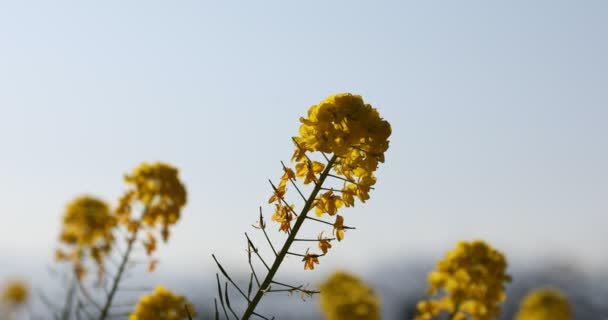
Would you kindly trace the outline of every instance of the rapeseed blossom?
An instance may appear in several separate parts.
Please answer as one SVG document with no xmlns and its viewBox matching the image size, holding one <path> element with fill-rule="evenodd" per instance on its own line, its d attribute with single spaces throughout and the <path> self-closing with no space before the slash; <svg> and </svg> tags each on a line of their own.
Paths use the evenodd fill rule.
<svg viewBox="0 0 608 320">
<path fill-rule="evenodd" d="M 98 268 L 98 272 L 100 276 L 103 274 L 103 264 L 104 258 L 110 251 L 114 240 L 114 236 L 113 232 L 116 225 L 116 220 L 107 204 L 102 200 L 89 196 L 82 196 L 77 198 L 68 204 L 64 215 L 62 229 L 60 235 L 60 241 L 67 249 L 58 249 L 55 257 L 59 260 L 65 260 L 73 262 L 75 271 L 80 279 L 85 275 L 86 269 L 83 262 L 83 258 L 87 255 L 92 257 Z"/>
<path fill-rule="evenodd" d="M 132 187 L 120 198 L 118 207 L 116 211 L 117 215 L 122 223 L 131 231 L 133 231 L 142 225 L 146 227 L 152 228 L 160 226 L 163 240 L 167 242 L 169 235 L 169 226 L 175 224 L 180 217 L 181 209 L 186 205 L 186 191 L 184 186 L 178 177 L 178 170 L 171 165 L 159 162 L 149 164 L 144 162 L 139 166 L 129 175 L 125 175 L 125 182 Z M 133 207 L 137 203 L 144 207 L 141 217 L 137 218 L 132 216 Z"/>
<path fill-rule="evenodd" d="M 572 320 L 572 313 L 570 305 L 567 298 L 560 290 L 553 288 L 542 288 L 534 290 L 524 297 L 522 301 L 518 312 L 514 320 Z"/>
<path fill-rule="evenodd" d="M 296 146 L 292 159 L 295 163 L 295 170 L 284 166 L 284 173 L 269 199 L 268 203 L 275 203 L 276 209 L 272 219 L 280 224 L 280 230 L 289 234 L 294 216 L 295 205 L 287 205 L 285 198 L 287 182 L 291 181 L 295 184 L 296 179 L 300 179 L 304 185 L 313 184 L 318 190 L 325 189 L 320 193 L 315 192 L 311 208 L 315 209 L 316 217 L 321 218 L 326 214 L 330 216 L 337 216 L 333 226 L 333 232 L 339 242 L 344 238 L 344 217 L 336 214 L 342 206 L 351 207 L 355 205 L 355 199 L 364 202 L 369 199 L 369 193 L 376 181 L 375 172 L 380 162 L 384 162 L 384 153 L 388 148 L 391 129 L 390 124 L 380 116 L 377 110 L 364 102 L 361 96 L 348 93 L 343 93 L 330 96 L 308 110 L 307 116 L 300 118 L 299 136 L 292 138 Z M 338 179 L 341 185 L 335 188 L 321 188 L 320 181 L 328 177 Z M 314 160 L 308 156 L 315 152 L 322 153 L 327 163 Z M 319 246 L 325 255 L 330 247 L 329 240 L 320 240 Z M 314 264 L 311 259 L 304 259 L 306 269 L 312 269 Z"/>
<path fill-rule="evenodd" d="M 186 307 L 191 316 L 195 316 L 196 312 L 191 303 L 183 296 L 177 295 L 164 287 L 158 285 L 151 294 L 142 296 L 135 307 L 135 309 L 129 316 L 128 320 L 184 320 L 188 319 L 188 314 L 186 311 Z"/>
<path fill-rule="evenodd" d="M 16 280 L 12 280 L 5 285 L 2 291 L 1 298 L 1 302 L 11 308 L 17 307 L 25 304 L 29 296 L 29 290 L 27 285 L 22 281 Z"/>
<path fill-rule="evenodd" d="M 370 288 L 359 278 L 351 274 L 339 271 L 333 274 L 325 282 L 320 285 L 320 308 L 326 320 L 380 320 L 380 300 L 371 288 Z"/>
<path fill-rule="evenodd" d="M 438 316 L 443 312 L 448 312 L 451 319 L 465 319 L 486 320 L 495 319 L 499 316 L 501 311 L 498 305 L 506 299 L 504 283 L 510 281 L 511 277 L 506 272 L 507 263 L 504 256 L 483 241 L 478 240 L 470 242 L 460 241 L 456 248 L 448 253 L 445 258 L 437 263 L 437 269 L 429 274 L 428 280 L 429 284 L 428 294 L 434 297 L 426 301 L 421 301 L 417 306 L 418 311 L 417 320 L 427 320 Z M 445 295 L 437 296 L 441 290 Z"/>
</svg>

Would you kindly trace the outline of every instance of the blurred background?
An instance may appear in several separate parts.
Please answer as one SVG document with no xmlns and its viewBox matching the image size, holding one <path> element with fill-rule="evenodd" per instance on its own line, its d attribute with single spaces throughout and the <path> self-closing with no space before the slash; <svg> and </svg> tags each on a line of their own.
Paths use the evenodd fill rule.
<svg viewBox="0 0 608 320">
<path fill-rule="evenodd" d="M 426 275 L 457 240 L 484 239 L 507 256 L 514 279 L 509 288 L 505 319 L 510 319 L 522 295 L 532 286 L 559 285 L 572 299 L 577 320 L 607 318 L 608 276 L 608 91 L 604 88 L 608 80 L 608 3 L 601 1 L 419 2 L 308 1 L 304 3 L 283 2 L 107 1 L 102 3 L 67 1 L 0 2 L 0 234 L 0 281 L 16 277 L 27 280 L 36 291 L 53 292 L 62 288 L 48 269 L 57 267 L 53 257 L 65 204 L 80 194 L 92 194 L 114 204 L 125 188 L 121 177 L 143 161 L 165 161 L 177 166 L 188 191 L 188 204 L 168 244 L 160 246 L 157 273 L 136 275 L 132 281 L 153 285 L 162 282 L 177 292 L 187 293 L 200 310 L 211 310 L 216 268 L 210 255 L 214 252 L 226 267 L 237 273 L 247 271 L 244 232 L 252 233 L 260 204 L 268 217 L 272 212 L 265 202 L 272 192 L 267 179 L 277 180 L 282 173 L 280 161 L 288 162 L 293 148 L 291 140 L 308 108 L 332 93 L 349 92 L 360 94 L 392 124 L 391 146 L 378 173 L 378 182 L 369 202 L 343 211 L 347 224 L 355 226 L 313 272 L 304 270 L 296 258 L 281 269 L 284 278 L 313 285 L 335 270 L 344 269 L 360 274 L 382 297 L 386 319 L 405 318 L 426 288 Z M 275 310 L 279 319 L 318 318 L 316 302 L 282 304 L 283 298 L 265 300 L 263 308 Z"/>
</svg>

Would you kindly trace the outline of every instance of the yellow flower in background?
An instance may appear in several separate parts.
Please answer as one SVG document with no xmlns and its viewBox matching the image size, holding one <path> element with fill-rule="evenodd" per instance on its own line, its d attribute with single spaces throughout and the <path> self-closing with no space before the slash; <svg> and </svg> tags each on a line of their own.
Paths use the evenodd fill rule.
<svg viewBox="0 0 608 320">
<path fill-rule="evenodd" d="M 123 196 L 120 200 L 117 210 L 117 214 L 120 218 L 122 223 L 126 225 L 131 231 L 136 228 L 138 224 L 131 215 L 135 202 L 139 202 L 144 209 L 143 214 L 140 221 L 144 226 L 151 227 L 161 226 L 163 240 L 168 240 L 169 234 L 169 226 L 175 224 L 180 217 L 181 210 L 186 203 L 186 189 L 178 177 L 178 170 L 172 166 L 161 162 L 157 162 L 151 164 L 143 163 L 136 168 L 131 174 L 125 176 L 125 181 L 132 186 Z"/>
<path fill-rule="evenodd" d="M 102 200 L 89 196 L 83 196 L 77 198 L 68 204 L 64 215 L 62 229 L 60 233 L 60 241 L 68 250 L 58 249 L 55 257 L 59 260 L 73 261 L 77 275 L 81 278 L 85 275 L 85 268 L 82 262 L 83 257 L 87 254 L 91 256 L 97 265 L 100 276 L 103 274 L 103 259 L 108 254 L 111 249 L 114 238 L 113 232 L 116 225 L 116 219 L 112 214 L 107 204 Z"/>
<path fill-rule="evenodd" d="M 4 287 L 2 293 L 2 302 L 10 307 L 15 307 L 20 306 L 26 303 L 29 296 L 29 290 L 27 285 L 22 281 L 14 280 L 7 283 Z"/>
<path fill-rule="evenodd" d="M 135 309 L 129 316 L 128 320 L 184 320 L 188 319 L 188 315 L 186 311 L 186 306 L 192 317 L 196 316 L 196 311 L 190 302 L 183 296 L 175 295 L 174 293 L 162 286 L 157 286 L 151 294 L 145 295 L 142 296 L 135 307 Z"/>
<path fill-rule="evenodd" d="M 444 296 L 436 296 L 427 301 L 420 302 L 417 307 L 418 311 L 417 320 L 430 319 L 446 311 L 456 319 L 467 319 L 486 320 L 495 319 L 499 316 L 501 311 L 498 305 L 506 299 L 504 283 L 510 281 L 511 277 L 506 272 L 507 263 L 504 255 L 482 241 L 477 240 L 470 242 L 461 241 L 454 250 L 450 251 L 443 260 L 438 262 L 436 270 L 430 273 L 428 278 L 429 284 L 428 295 L 436 295 L 443 291 Z"/>
<path fill-rule="evenodd" d="M 369 286 L 364 283 L 361 279 L 351 274 L 342 271 L 332 274 L 326 281 L 320 285 L 320 308 L 326 320 L 380 320 L 380 300 Z"/>
<path fill-rule="evenodd" d="M 519 310 L 514 320 L 572 320 L 572 314 L 571 307 L 566 296 L 559 290 L 554 288 L 553 288 L 541 288 L 531 291 L 522 301 Z"/>
</svg>

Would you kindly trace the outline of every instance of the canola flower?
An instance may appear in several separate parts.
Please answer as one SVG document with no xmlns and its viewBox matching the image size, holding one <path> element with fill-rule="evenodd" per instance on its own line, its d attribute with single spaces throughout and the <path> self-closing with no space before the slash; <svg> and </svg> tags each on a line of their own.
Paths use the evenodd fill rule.
<svg viewBox="0 0 608 320">
<path fill-rule="evenodd" d="M 570 304 L 567 298 L 560 290 L 553 288 L 540 288 L 532 291 L 525 296 L 520 304 L 519 310 L 514 320 L 572 320 L 572 313 Z"/>
<path fill-rule="evenodd" d="M 17 307 L 23 305 L 27 302 L 29 295 L 29 290 L 28 286 L 25 282 L 18 280 L 12 280 L 7 283 L 4 287 L 1 295 L 1 299 L 2 303 L 12 308 Z"/>
<path fill-rule="evenodd" d="M 447 312 L 450 319 L 460 319 L 488 320 L 498 318 L 501 311 L 499 304 L 506 299 L 504 283 L 512 280 L 506 272 L 507 263 L 504 255 L 481 240 L 469 242 L 460 241 L 455 249 L 449 252 L 444 259 L 438 262 L 436 269 L 428 275 L 429 286 L 427 293 L 432 296 L 429 300 L 418 302 L 416 320 L 428 320 L 438 316 L 443 312 Z M 438 296 L 440 292 L 444 292 L 443 296 Z"/>
<path fill-rule="evenodd" d="M 326 320 L 377 320 L 381 319 L 380 312 L 380 300 L 371 288 L 367 285 L 359 278 L 346 272 L 338 271 L 333 274 L 324 282 L 320 286 L 320 308 Z"/>
<path fill-rule="evenodd" d="M 106 255 L 110 252 L 114 238 L 114 229 L 116 225 L 116 220 L 107 204 L 102 200 L 89 196 L 82 196 L 75 199 L 66 206 L 66 210 L 63 217 L 63 224 L 59 239 L 61 244 L 68 249 L 59 249 L 55 252 L 57 260 L 71 261 L 74 265 L 75 272 L 79 279 L 83 278 L 86 272 L 86 268 L 83 261 L 85 257 L 90 256 L 97 266 L 99 276 L 101 277 L 104 272 L 103 262 Z"/>
<path fill-rule="evenodd" d="M 186 320 L 190 316 L 194 317 L 197 313 L 191 303 L 183 296 L 177 295 L 166 288 L 162 286 L 156 286 L 154 290 L 151 294 L 143 295 L 135 306 L 135 310 L 129 315 L 128 320 Z"/>
<path fill-rule="evenodd" d="M 140 231 L 146 231 L 146 238 L 141 242 L 147 254 L 150 257 L 157 247 L 156 232 L 159 227 L 163 242 L 168 242 L 170 234 L 169 227 L 177 222 L 181 215 L 181 210 L 185 206 L 187 198 L 186 190 L 178 175 L 178 170 L 169 164 L 158 162 L 149 164 L 144 162 L 135 168 L 131 174 L 125 176 L 124 180 L 130 186 L 120 199 L 115 213 L 118 223 L 126 228 L 129 234 L 126 240 L 126 249 L 123 255 L 101 311 L 100 320 L 105 320 L 108 316 L 114 298 L 125 271 Z M 159 261 L 153 258 L 148 265 L 148 271 L 153 271 Z M 140 209 L 140 214 L 135 213 L 136 209 Z"/>
<path fill-rule="evenodd" d="M 385 161 L 384 154 L 388 148 L 391 125 L 382 118 L 377 110 L 364 102 L 361 96 L 348 93 L 342 93 L 330 96 L 309 109 L 306 117 L 300 117 L 299 135 L 292 138 L 296 148 L 292 157 L 293 167 L 283 166 L 283 173 L 278 184 L 272 186 L 274 191 L 267 202 L 274 204 L 273 221 L 279 224 L 279 231 L 286 233 L 288 237 L 278 251 L 270 244 L 275 254 L 274 262 L 267 266 L 268 273 L 258 284 L 258 290 L 251 299 L 243 294 L 249 302 L 241 319 L 247 319 L 255 314 L 254 310 L 264 294 L 271 291 L 270 286 L 278 283 L 273 280 L 286 254 L 301 256 L 305 270 L 311 270 L 320 263 L 320 258 L 328 253 L 333 240 L 342 241 L 345 237 L 345 231 L 352 228 L 345 225 L 344 216 L 337 213 L 342 207 L 353 207 L 357 201 L 364 202 L 370 198 L 369 194 L 376 182 L 375 172 L 379 164 Z M 323 230 L 316 239 L 295 238 L 305 220 L 314 221 L 332 227 L 333 238 L 323 237 Z M 316 241 L 320 252 L 311 252 L 309 248 L 304 255 L 288 251 L 294 241 Z M 301 207 L 287 201 L 286 194 L 289 187 L 295 188 L 305 202 Z M 306 198 L 296 182 L 305 186 L 312 185 L 312 190 Z M 313 292 L 287 285 L 280 284 L 290 290 L 299 290 L 306 295 Z M 259 228 L 265 232 L 265 223 L 260 215 Z M 335 185 L 328 188 L 325 183 L 331 179 Z M 311 211 L 315 212 L 315 218 L 308 215 Z M 250 250 L 258 252 L 250 243 Z M 230 279 L 219 266 L 226 277 Z M 326 161 L 319 161 L 321 157 Z M 334 219 L 329 221 L 323 219 Z"/>
<path fill-rule="evenodd" d="M 116 213 L 120 222 L 126 226 L 132 232 L 142 225 L 146 227 L 152 228 L 160 226 L 163 240 L 167 241 L 169 237 L 169 226 L 174 224 L 179 220 L 182 208 L 185 206 L 187 198 L 186 190 L 178 176 L 178 170 L 172 166 L 165 163 L 157 162 L 152 164 L 144 163 L 140 164 L 131 174 L 125 176 L 125 182 L 132 187 L 120 198 L 118 207 Z M 143 212 L 139 218 L 133 217 L 133 208 L 137 203 L 144 208 Z"/>
</svg>

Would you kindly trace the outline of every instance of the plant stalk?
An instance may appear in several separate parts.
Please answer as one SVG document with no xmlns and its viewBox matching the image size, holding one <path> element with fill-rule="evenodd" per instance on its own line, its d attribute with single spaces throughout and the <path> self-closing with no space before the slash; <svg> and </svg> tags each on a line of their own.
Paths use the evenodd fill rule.
<svg viewBox="0 0 608 320">
<path fill-rule="evenodd" d="M 127 247 L 122 259 L 115 277 L 114 278 L 111 289 L 108 293 L 105 303 L 103 307 L 100 315 L 99 320 L 104 320 L 108 317 L 111 306 L 115 295 L 118 289 L 119 284 L 126 268 L 131 253 L 135 242 L 137 238 L 137 235 L 140 229 L 141 224 L 139 221 L 131 237 L 127 241 Z M 148 210 L 144 210 L 144 213 Z"/>
<path fill-rule="evenodd" d="M 261 285 L 258 289 L 254 297 L 248 305 L 248 306 L 240 320 L 247 320 L 250 318 L 265 292 L 271 284 L 275 275 L 276 274 L 296 236 L 301 226 L 305 220 L 308 212 L 311 208 L 317 195 L 321 189 L 323 183 L 329 174 L 337 158 L 334 154 L 327 164 L 319 179 L 298 216 L 296 221 L 288 237 L 273 263 L 268 273 L 264 279 Z"/>
</svg>

